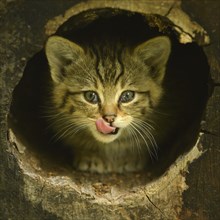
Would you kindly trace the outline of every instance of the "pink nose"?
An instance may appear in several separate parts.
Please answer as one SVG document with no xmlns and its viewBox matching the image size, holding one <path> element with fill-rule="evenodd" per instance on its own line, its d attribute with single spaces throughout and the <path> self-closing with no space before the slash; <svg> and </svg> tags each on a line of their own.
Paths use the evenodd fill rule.
<svg viewBox="0 0 220 220">
<path fill-rule="evenodd" d="M 116 115 L 112 114 L 113 115 L 104 115 L 103 118 L 106 122 L 110 123 L 114 122 Z"/>
</svg>

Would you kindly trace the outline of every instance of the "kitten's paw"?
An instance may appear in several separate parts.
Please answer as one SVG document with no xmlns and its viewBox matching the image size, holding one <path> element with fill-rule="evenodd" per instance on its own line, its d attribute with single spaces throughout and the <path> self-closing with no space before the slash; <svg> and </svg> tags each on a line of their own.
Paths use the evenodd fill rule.
<svg viewBox="0 0 220 220">
<path fill-rule="evenodd" d="M 94 172 L 99 173 L 104 173 L 109 172 L 109 168 L 105 165 L 101 159 L 94 157 L 83 157 L 74 162 L 74 165 L 75 169 L 82 171 Z"/>
<path fill-rule="evenodd" d="M 141 162 L 138 162 L 134 163 L 125 163 L 123 166 L 123 172 L 137 172 L 143 170 L 143 164 Z"/>
</svg>

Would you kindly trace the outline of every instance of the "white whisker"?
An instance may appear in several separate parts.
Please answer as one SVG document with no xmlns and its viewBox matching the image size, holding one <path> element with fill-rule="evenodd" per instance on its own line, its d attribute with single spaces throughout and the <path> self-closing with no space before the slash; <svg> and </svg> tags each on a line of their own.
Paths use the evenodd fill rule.
<svg viewBox="0 0 220 220">
<path fill-rule="evenodd" d="M 153 135 L 153 134 L 149 131 L 153 129 L 153 127 L 147 123 L 139 119 L 134 122 L 134 121 L 130 124 L 136 132 L 141 138 L 144 142 L 147 148 L 151 158 L 157 158 L 157 144 L 155 139 Z M 147 141 L 146 139 L 147 137 Z"/>
<path fill-rule="evenodd" d="M 141 155 L 141 150 L 142 150 L 140 142 L 136 133 L 134 129 L 132 128 L 134 127 L 129 127 L 128 130 L 131 135 L 131 137 L 133 145 L 132 144 L 133 148 L 132 146 L 133 151 L 136 150 L 137 150 L 140 157 L 141 157 L 142 153 Z M 135 144 L 136 142 L 136 146 Z"/>
<path fill-rule="evenodd" d="M 144 136 L 145 134 L 147 138 L 150 142 L 150 145 L 152 149 L 151 151 L 150 149 L 151 153 L 153 149 L 154 152 L 153 154 L 155 158 L 157 158 L 157 151 L 158 147 L 155 139 L 151 132 L 149 131 L 148 126 L 147 128 L 144 124 L 138 123 L 140 124 L 133 122 L 137 127 L 138 129 L 139 127 L 140 132 L 141 130 Z"/>
<path fill-rule="evenodd" d="M 148 128 L 152 130 L 154 130 L 154 128 L 150 123 L 137 118 L 135 118 L 135 122 L 136 121 L 142 124 L 143 124 Z"/>
<path fill-rule="evenodd" d="M 75 127 L 74 124 L 71 124 L 67 126 L 61 130 L 58 131 L 52 138 L 53 142 L 57 142 L 58 140 L 63 139 L 68 136 L 71 136 L 75 134 L 84 128 L 88 127 L 85 125 L 87 124 Z"/>
</svg>

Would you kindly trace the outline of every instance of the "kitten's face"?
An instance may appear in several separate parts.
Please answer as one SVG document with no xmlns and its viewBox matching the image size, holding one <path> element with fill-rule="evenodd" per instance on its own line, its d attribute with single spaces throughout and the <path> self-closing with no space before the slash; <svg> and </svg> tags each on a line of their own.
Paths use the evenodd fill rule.
<svg viewBox="0 0 220 220">
<path fill-rule="evenodd" d="M 120 138 L 126 138 L 134 132 L 138 127 L 141 120 L 145 122 L 160 100 L 162 93 L 161 83 L 164 77 L 165 67 L 170 51 L 170 45 L 169 40 L 165 37 L 159 37 L 144 43 L 140 45 L 131 51 L 126 48 L 122 50 L 112 49 L 109 47 L 84 51 L 81 47 L 65 39 L 58 37 L 52 37 L 47 41 L 46 52 L 51 70 L 51 74 L 53 81 L 53 95 L 54 109 L 66 120 L 65 124 L 59 129 L 65 129 L 68 136 L 74 135 L 78 132 L 86 131 L 92 134 L 95 139 L 101 142 L 108 143 Z"/>
</svg>

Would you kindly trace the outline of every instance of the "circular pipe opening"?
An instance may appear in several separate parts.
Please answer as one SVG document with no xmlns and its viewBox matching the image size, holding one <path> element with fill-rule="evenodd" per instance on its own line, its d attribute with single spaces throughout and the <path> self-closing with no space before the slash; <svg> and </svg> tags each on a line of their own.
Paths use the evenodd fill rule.
<svg viewBox="0 0 220 220">
<path fill-rule="evenodd" d="M 153 177 L 157 177 L 164 173 L 175 160 L 194 146 L 199 134 L 200 125 L 208 97 L 209 66 L 205 55 L 202 48 L 195 43 L 181 44 L 178 40 L 178 35 L 173 28 L 172 24 L 167 18 L 157 15 L 150 15 L 148 16 L 137 13 L 133 13 L 123 10 L 106 8 L 108 9 L 98 9 L 84 12 L 74 16 L 60 26 L 55 34 L 81 45 L 88 43 L 97 37 L 104 35 L 114 38 L 119 36 L 123 39 L 128 39 L 131 48 L 158 36 L 165 36 L 169 37 L 172 46 L 164 79 L 161 85 L 164 91 L 163 95 L 157 106 L 154 110 L 154 114 L 150 120 L 153 120 L 155 130 L 162 140 L 158 145 L 157 152 L 157 158 L 150 159 L 144 171 L 135 174 L 137 179 L 139 178 L 141 183 L 148 181 Z M 9 125 L 18 140 L 26 149 L 22 157 L 28 161 L 32 158 L 35 158 L 29 162 L 37 163 L 44 175 L 50 172 L 55 172 L 59 175 L 67 174 L 73 176 L 75 181 L 81 181 L 80 178 L 101 178 L 99 175 L 74 171 L 72 166 L 74 155 L 71 147 L 67 146 L 60 138 L 54 139 L 55 133 L 47 119 L 49 115 L 44 113 L 54 106 L 48 105 L 51 95 L 51 87 L 53 84 L 50 73 L 47 59 L 44 49 L 36 54 L 28 61 L 21 80 L 14 90 L 12 102 L 9 117 Z M 131 178 L 127 176 L 134 175 L 130 173 L 118 176 L 125 181 Z M 112 175 L 106 177 L 112 179 Z"/>
</svg>

